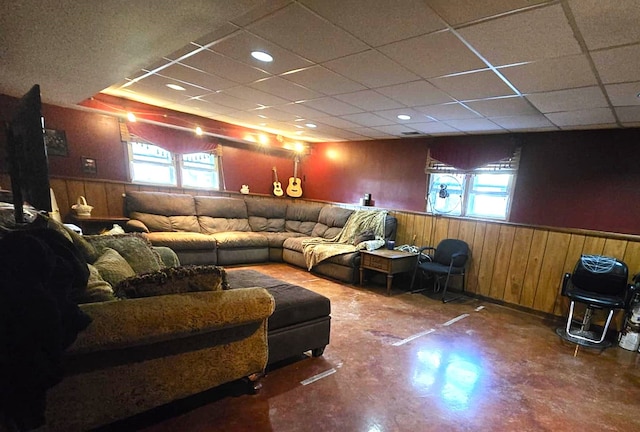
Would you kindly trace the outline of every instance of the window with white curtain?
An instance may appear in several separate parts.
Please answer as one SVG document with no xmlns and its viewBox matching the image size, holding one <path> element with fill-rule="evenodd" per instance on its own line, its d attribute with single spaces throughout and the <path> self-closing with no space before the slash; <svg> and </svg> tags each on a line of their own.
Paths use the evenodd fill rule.
<svg viewBox="0 0 640 432">
<path fill-rule="evenodd" d="M 217 156 L 213 154 L 204 152 L 178 155 L 153 144 L 141 141 L 132 141 L 128 143 L 130 176 L 133 183 L 208 189 L 219 189 L 219 180 Z"/>
<path fill-rule="evenodd" d="M 428 175 L 427 201 L 426 208 L 427 213 L 488 219 L 508 220 L 519 162 L 519 149 L 511 157 L 470 170 L 460 170 L 431 158 L 427 162 L 426 172 Z"/>
</svg>

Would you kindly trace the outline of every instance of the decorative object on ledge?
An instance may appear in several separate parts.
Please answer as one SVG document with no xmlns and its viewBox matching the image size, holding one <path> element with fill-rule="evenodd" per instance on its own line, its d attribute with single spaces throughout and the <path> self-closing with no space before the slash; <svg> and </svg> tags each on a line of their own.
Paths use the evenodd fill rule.
<svg viewBox="0 0 640 432">
<path fill-rule="evenodd" d="M 89 217 L 94 206 L 88 205 L 88 204 L 84 196 L 80 196 L 78 199 L 76 204 L 72 205 L 72 209 L 77 216 L 85 217 Z"/>
<path fill-rule="evenodd" d="M 82 160 L 82 171 L 87 174 L 97 174 L 97 164 L 96 159 L 92 158 L 84 157 L 83 155 Z"/>
<path fill-rule="evenodd" d="M 240 190 L 241 193 L 244 194 L 248 194 L 250 193 L 249 186 L 245 184 L 243 184 Z"/>
<path fill-rule="evenodd" d="M 48 156 L 68 156 L 68 146 L 65 132 L 51 129 L 44 129 L 44 140 L 46 147 Z"/>
</svg>

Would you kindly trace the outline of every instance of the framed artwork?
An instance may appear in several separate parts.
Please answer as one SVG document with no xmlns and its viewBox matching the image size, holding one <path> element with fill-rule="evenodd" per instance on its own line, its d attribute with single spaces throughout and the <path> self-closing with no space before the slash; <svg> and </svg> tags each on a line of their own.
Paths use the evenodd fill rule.
<svg viewBox="0 0 640 432">
<path fill-rule="evenodd" d="M 82 160 L 82 170 L 84 173 L 91 174 L 96 174 L 97 172 L 97 164 L 96 159 L 92 158 L 84 157 L 83 155 Z"/>
<path fill-rule="evenodd" d="M 65 132 L 51 129 L 44 129 L 44 140 L 46 147 L 48 155 L 61 156 L 68 156 L 68 146 Z"/>
</svg>

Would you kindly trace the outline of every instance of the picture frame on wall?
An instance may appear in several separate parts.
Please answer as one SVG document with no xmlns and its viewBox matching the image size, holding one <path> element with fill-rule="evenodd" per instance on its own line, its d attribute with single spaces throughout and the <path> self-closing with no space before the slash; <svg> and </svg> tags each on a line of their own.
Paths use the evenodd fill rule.
<svg viewBox="0 0 640 432">
<path fill-rule="evenodd" d="M 91 158 L 82 156 L 82 169 L 83 173 L 90 174 L 97 174 L 97 162 L 95 158 Z"/>
<path fill-rule="evenodd" d="M 44 129 L 44 140 L 47 151 L 47 156 L 68 156 L 68 145 L 66 137 L 65 131 L 50 129 Z"/>
</svg>

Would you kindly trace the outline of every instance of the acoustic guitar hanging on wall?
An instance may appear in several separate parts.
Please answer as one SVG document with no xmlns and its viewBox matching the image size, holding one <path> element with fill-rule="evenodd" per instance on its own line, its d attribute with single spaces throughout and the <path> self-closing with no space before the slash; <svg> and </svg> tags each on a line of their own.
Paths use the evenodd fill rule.
<svg viewBox="0 0 640 432">
<path fill-rule="evenodd" d="M 273 183 L 273 194 L 278 197 L 283 196 L 284 193 L 282 189 L 281 184 L 278 180 L 277 171 L 275 165 L 272 169 L 274 173 L 275 180 Z"/>
<path fill-rule="evenodd" d="M 287 187 L 286 192 L 289 197 L 297 198 L 302 196 L 301 180 L 297 176 L 297 174 L 299 159 L 296 155 L 294 165 L 294 172 L 293 177 L 289 177 L 289 183 Z"/>
</svg>

